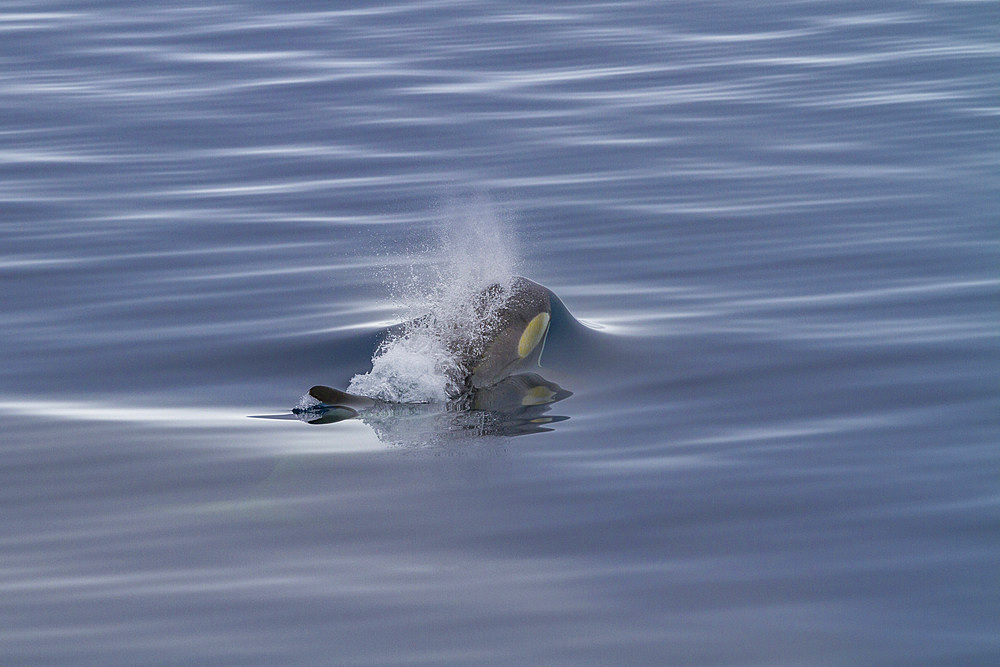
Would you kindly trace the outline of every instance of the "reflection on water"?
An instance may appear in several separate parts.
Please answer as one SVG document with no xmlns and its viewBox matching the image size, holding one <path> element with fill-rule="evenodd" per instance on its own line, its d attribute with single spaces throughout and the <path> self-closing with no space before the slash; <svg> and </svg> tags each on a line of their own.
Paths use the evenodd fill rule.
<svg viewBox="0 0 1000 667">
<path fill-rule="evenodd" d="M 489 387 L 477 388 L 461 399 L 445 404 L 406 404 L 372 401 L 365 405 L 346 405 L 334 398 L 292 409 L 297 418 L 310 424 L 329 424 L 358 417 L 373 429 L 379 439 L 388 444 L 419 446 L 486 436 L 516 436 L 551 431 L 550 425 L 570 418 L 548 414 L 553 404 L 572 395 L 569 391 L 535 373 L 520 373 L 506 377 Z M 326 387 L 314 387 L 309 393 L 314 397 L 344 394 Z"/>
</svg>

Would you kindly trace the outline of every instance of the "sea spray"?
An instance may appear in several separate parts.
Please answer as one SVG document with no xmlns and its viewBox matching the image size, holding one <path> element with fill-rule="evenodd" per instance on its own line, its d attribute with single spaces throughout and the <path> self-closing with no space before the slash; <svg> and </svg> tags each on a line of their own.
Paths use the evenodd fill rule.
<svg viewBox="0 0 1000 667">
<path fill-rule="evenodd" d="M 372 371 L 353 377 L 348 388 L 350 392 L 392 402 L 445 402 L 459 397 L 465 389 L 464 381 L 468 374 L 467 360 L 481 351 L 500 311 L 510 294 L 510 287 L 517 271 L 517 255 L 510 223 L 493 206 L 480 198 L 470 202 L 450 204 L 444 207 L 434 240 L 423 249 L 410 253 L 405 272 L 389 278 L 389 287 L 397 303 L 398 314 L 405 322 L 383 341 L 372 358 Z M 428 253 L 432 260 L 428 266 Z"/>
</svg>

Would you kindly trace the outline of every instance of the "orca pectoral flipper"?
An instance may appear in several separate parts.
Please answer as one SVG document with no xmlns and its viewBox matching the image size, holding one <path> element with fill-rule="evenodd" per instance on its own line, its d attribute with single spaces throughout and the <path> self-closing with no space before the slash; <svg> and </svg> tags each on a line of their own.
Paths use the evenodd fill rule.
<svg viewBox="0 0 1000 667">
<path fill-rule="evenodd" d="M 325 406 L 330 407 L 338 407 L 349 408 L 356 411 L 367 409 L 373 407 L 376 403 L 373 399 L 344 392 L 327 386 L 318 385 L 311 388 L 308 393 L 311 397 L 315 399 Z"/>
<path fill-rule="evenodd" d="M 298 419 L 313 424 L 327 424 L 357 417 L 359 413 L 376 405 L 376 401 L 366 397 L 351 394 L 329 387 L 320 385 L 312 387 L 309 391 L 292 410 L 293 415 Z"/>
</svg>

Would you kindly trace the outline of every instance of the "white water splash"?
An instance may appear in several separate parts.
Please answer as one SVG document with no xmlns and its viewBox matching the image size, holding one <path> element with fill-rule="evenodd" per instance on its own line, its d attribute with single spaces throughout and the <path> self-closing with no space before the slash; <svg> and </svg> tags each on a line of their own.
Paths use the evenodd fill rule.
<svg viewBox="0 0 1000 667">
<path fill-rule="evenodd" d="M 478 200 L 445 206 L 435 242 L 429 251 L 413 254 L 405 277 L 390 280 L 401 318 L 407 323 L 376 350 L 369 373 L 353 376 L 348 388 L 349 392 L 392 402 L 443 402 L 458 397 L 466 374 L 461 352 L 483 346 L 482 333 L 509 295 L 509 287 L 519 267 L 510 223 L 488 201 Z M 426 267 L 426 252 L 433 252 L 434 262 Z M 484 290 L 494 285 L 499 286 L 483 299 Z"/>
</svg>

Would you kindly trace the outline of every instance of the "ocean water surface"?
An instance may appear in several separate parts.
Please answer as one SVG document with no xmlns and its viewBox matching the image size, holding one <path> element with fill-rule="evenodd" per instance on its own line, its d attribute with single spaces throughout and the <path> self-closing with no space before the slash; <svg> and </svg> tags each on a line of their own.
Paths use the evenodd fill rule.
<svg viewBox="0 0 1000 667">
<path fill-rule="evenodd" d="M 1000 646 L 1000 19 L 994 2 L 439 2 L 401 3 L 32 1 L 9 1 L 0 11 L 0 663 L 29 664 L 997 664 Z M 504 411 L 445 404 L 450 359 L 434 337 L 393 342 L 387 328 L 429 312 L 460 328 L 463 297 L 517 275 L 541 283 L 559 299 L 535 375 L 559 387 Z M 284 418 L 313 384 L 395 394 L 421 406 L 319 425 Z"/>
</svg>

